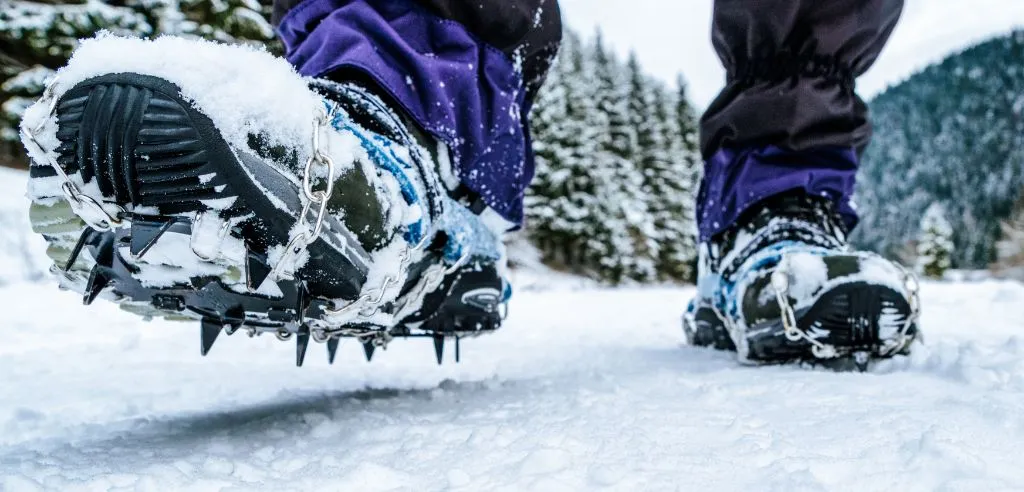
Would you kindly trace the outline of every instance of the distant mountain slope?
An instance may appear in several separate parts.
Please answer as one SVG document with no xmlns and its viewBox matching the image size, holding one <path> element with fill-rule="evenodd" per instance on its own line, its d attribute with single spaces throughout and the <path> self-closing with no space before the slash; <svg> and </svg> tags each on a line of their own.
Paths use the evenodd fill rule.
<svg viewBox="0 0 1024 492">
<path fill-rule="evenodd" d="M 944 204 L 954 229 L 955 263 L 958 267 L 984 267 L 994 259 L 1000 221 L 1008 216 L 1014 202 L 1024 189 L 1024 31 L 1018 31 L 957 53 L 913 76 L 905 82 L 882 93 L 870 103 L 875 124 L 875 137 L 865 154 L 858 186 L 858 200 L 863 222 L 854 235 L 855 243 L 894 256 L 902 256 L 916 236 L 921 215 L 932 202 Z"/>
</svg>

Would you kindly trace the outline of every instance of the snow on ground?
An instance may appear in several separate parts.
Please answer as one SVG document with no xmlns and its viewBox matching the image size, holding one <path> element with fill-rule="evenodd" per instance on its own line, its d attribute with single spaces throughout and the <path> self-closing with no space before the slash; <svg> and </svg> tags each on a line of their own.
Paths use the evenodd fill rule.
<svg viewBox="0 0 1024 492">
<path fill-rule="evenodd" d="M 6 171 L 0 178 L 0 244 L 14 245 L 0 253 L 0 491 L 315 490 L 504 491 L 821 490 L 1024 490 L 1024 470 L 1018 460 L 1024 436 L 1024 339 L 1020 334 L 1024 284 L 987 280 L 924 285 L 926 345 L 913 356 L 887 363 L 868 374 L 841 374 L 790 367 L 747 368 L 737 365 L 730 354 L 683 346 L 678 317 L 692 288 L 604 289 L 572 277 L 527 271 L 516 274 L 518 289 L 506 328 L 492 336 L 462 343 L 462 363 L 436 365 L 429 341 L 398 341 L 367 364 L 357 343 L 342 343 L 337 364 L 328 367 L 324 348 L 314 346 L 303 369 L 294 368 L 294 346 L 268 337 L 222 336 L 208 358 L 200 357 L 197 325 L 143 321 L 104 301 L 85 308 L 75 294 L 59 291 L 52 281 L 30 281 L 39 272 L 18 259 L 40 257 L 25 223 L 21 176 Z"/>
<path fill-rule="evenodd" d="M 29 201 L 25 196 L 28 175 L 26 172 L 0 167 L 0 286 L 13 282 L 24 280 L 42 280 L 50 262 L 45 253 L 46 243 L 41 236 L 30 233 L 28 214 Z"/>
<path fill-rule="evenodd" d="M 1024 342 L 1019 334 L 1024 285 L 989 281 L 924 286 L 926 348 L 868 374 L 840 374 L 789 367 L 749 368 L 738 366 L 729 354 L 682 346 L 677 317 L 690 288 L 627 289 L 565 288 L 519 292 L 506 328 L 495 335 L 462 344 L 463 363 L 437 367 L 428 341 L 397 341 L 368 365 L 356 343 L 343 343 L 336 366 L 329 367 L 323 350 L 312 350 L 304 369 L 294 368 L 294 346 L 269 338 L 224 337 L 205 360 L 199 356 L 197 325 L 140 321 L 105 302 L 83 308 L 75 294 L 60 292 L 50 283 L 22 283 L 0 288 L 4 341 L 0 346 L 0 490 L 41 490 L 465 490 L 1018 490 L 1024 487 L 1019 444 L 1024 441 Z"/>
</svg>

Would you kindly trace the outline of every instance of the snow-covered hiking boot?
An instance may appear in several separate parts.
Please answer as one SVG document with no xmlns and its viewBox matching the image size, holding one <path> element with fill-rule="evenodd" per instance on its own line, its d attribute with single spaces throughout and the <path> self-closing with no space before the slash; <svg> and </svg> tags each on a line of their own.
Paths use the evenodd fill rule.
<svg viewBox="0 0 1024 492">
<path fill-rule="evenodd" d="M 737 351 L 741 361 L 754 364 L 765 363 L 808 362 L 843 370 L 866 369 L 870 361 L 907 352 L 916 335 L 919 306 L 916 277 L 904 268 L 877 255 L 848 249 L 845 230 L 830 200 L 794 192 L 769 199 L 743 216 L 738 224 L 701 247 L 698 293 L 683 317 L 683 327 L 690 344 Z"/>
<path fill-rule="evenodd" d="M 249 48 L 167 37 L 151 41 L 103 37 L 83 43 L 40 101 L 26 111 L 21 135 L 32 159 L 30 187 L 32 225 L 50 242 L 49 251 L 63 286 L 82 293 L 87 304 L 103 296 L 142 316 L 200 320 L 204 356 L 220 332 L 272 333 L 283 339 L 297 338 L 297 361 L 301 365 L 310 338 L 327 344 L 332 361 L 340 337 L 358 337 L 368 354 L 394 337 L 431 336 L 440 363 L 445 340 L 497 330 L 510 290 L 503 277 L 504 257 L 499 226 L 472 212 L 460 201 L 443 146 L 426 137 L 366 89 L 356 85 L 303 79 L 283 60 Z"/>
</svg>

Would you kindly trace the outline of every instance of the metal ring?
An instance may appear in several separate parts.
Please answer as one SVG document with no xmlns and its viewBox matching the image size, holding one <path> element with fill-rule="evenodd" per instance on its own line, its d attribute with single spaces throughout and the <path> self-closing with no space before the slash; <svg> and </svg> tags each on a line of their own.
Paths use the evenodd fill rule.
<svg viewBox="0 0 1024 492">
<path fill-rule="evenodd" d="M 296 259 L 297 254 L 303 250 L 307 244 L 306 237 L 306 233 L 302 232 L 295 236 L 288 244 L 280 259 L 275 265 L 271 272 L 272 276 L 277 279 L 285 278 L 282 271 L 289 262 L 293 264 Z"/>
<path fill-rule="evenodd" d="M 325 329 L 316 329 L 311 331 L 311 336 L 315 342 L 320 343 L 326 343 L 332 338 Z"/>
</svg>

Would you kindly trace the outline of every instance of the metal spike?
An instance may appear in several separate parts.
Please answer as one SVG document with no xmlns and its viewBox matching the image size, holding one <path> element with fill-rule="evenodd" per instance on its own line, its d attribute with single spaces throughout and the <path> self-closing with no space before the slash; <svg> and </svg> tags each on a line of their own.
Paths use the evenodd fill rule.
<svg viewBox="0 0 1024 492">
<path fill-rule="evenodd" d="M 98 243 L 93 251 L 96 264 L 105 267 L 112 267 L 113 265 L 115 234 L 109 231 L 101 234 Z"/>
<path fill-rule="evenodd" d="M 329 365 L 334 363 L 340 340 L 339 338 L 330 338 L 327 342 L 328 357 Z"/>
<path fill-rule="evenodd" d="M 445 338 L 440 335 L 435 335 L 433 340 L 435 353 L 438 365 L 439 364 L 440 366 L 443 362 L 443 358 Z"/>
<path fill-rule="evenodd" d="M 250 290 L 258 290 L 269 275 L 271 271 L 271 267 L 267 264 L 264 256 L 247 249 L 246 260 L 246 275 L 247 285 Z M 300 291 L 300 298 L 302 297 Z"/>
<path fill-rule="evenodd" d="M 456 363 L 460 363 L 461 361 L 460 346 L 460 337 L 456 336 L 455 339 L 455 359 Z"/>
<path fill-rule="evenodd" d="M 201 323 L 201 355 L 206 356 L 209 352 L 224 326 L 218 321 L 207 319 L 203 319 Z"/>
<path fill-rule="evenodd" d="M 239 304 L 228 309 L 224 312 L 223 319 L 225 323 L 237 328 L 243 325 L 246 319 L 246 312 L 243 306 Z"/>
<path fill-rule="evenodd" d="M 310 335 L 309 328 L 303 324 L 296 335 L 296 363 L 297 367 L 302 367 L 306 354 L 310 339 Z"/>
<path fill-rule="evenodd" d="M 91 272 L 83 295 L 83 304 L 87 305 L 91 305 L 105 287 L 109 285 L 111 278 L 106 274 L 106 270 L 103 266 L 96 265 Z"/>
<path fill-rule="evenodd" d="M 66 274 L 70 270 L 80 255 L 84 247 L 87 243 L 91 242 L 96 231 L 90 227 L 87 226 L 83 231 L 72 250 L 63 270 Z"/>
<path fill-rule="evenodd" d="M 159 238 L 169 230 L 176 221 L 154 221 L 135 218 L 131 223 L 130 242 L 130 251 L 132 256 L 137 259 L 142 257 L 155 245 Z"/>
<path fill-rule="evenodd" d="M 374 344 L 368 341 L 363 343 L 364 354 L 367 362 L 371 362 L 376 348 Z"/>
<path fill-rule="evenodd" d="M 305 283 L 299 281 L 296 285 L 296 304 L 295 308 L 296 312 L 296 319 L 299 324 L 304 323 L 305 313 L 311 302 L 306 289 Z"/>
</svg>

